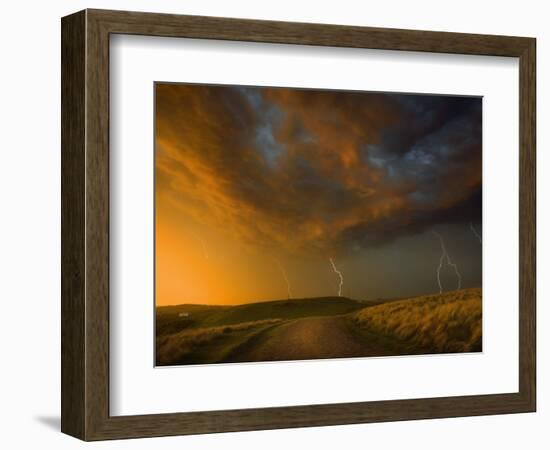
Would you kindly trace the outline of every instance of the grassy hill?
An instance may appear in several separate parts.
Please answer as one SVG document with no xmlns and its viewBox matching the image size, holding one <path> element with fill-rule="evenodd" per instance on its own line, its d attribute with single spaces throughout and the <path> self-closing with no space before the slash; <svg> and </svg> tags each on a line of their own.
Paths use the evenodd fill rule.
<svg viewBox="0 0 550 450">
<path fill-rule="evenodd" d="M 481 351 L 482 343 L 482 314 L 481 289 L 474 288 L 433 295 L 395 301 L 369 308 L 362 309 L 353 316 L 354 322 L 362 329 L 368 329 L 382 335 L 394 337 L 415 347 L 436 353 L 447 352 L 460 352 Z"/>
<path fill-rule="evenodd" d="M 271 319 L 295 319 L 303 317 L 332 315 L 337 314 L 344 314 L 355 311 L 365 307 L 365 303 L 356 301 L 345 297 L 322 297 L 314 298 L 268 301 L 230 306 L 212 306 L 187 304 L 172 306 L 158 307 L 156 322 L 158 336 L 184 329 L 220 326 Z"/>
<path fill-rule="evenodd" d="M 158 365 L 194 364 L 226 362 L 305 359 L 480 351 L 481 347 L 481 289 L 468 289 L 437 295 L 369 302 L 355 300 L 343 297 L 329 297 L 272 301 L 230 306 L 177 305 L 157 308 L 156 331 L 156 361 Z"/>
</svg>

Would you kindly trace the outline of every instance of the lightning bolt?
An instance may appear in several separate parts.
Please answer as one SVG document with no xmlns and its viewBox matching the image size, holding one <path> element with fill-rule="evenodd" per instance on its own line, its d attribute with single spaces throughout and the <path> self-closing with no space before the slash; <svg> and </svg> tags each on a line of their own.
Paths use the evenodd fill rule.
<svg viewBox="0 0 550 450">
<path fill-rule="evenodd" d="M 437 270 L 437 279 L 440 291 L 440 295 L 443 291 L 440 274 L 442 268 L 445 261 L 446 260 L 447 265 L 452 267 L 456 274 L 458 283 L 457 287 L 458 291 L 461 287 L 461 275 L 456 264 L 452 262 L 452 261 L 448 253 L 442 236 L 437 231 L 431 230 L 438 238 L 440 242 L 442 252 Z"/>
<path fill-rule="evenodd" d="M 275 259 L 275 261 L 281 272 L 286 283 L 287 287 L 288 297 L 289 299 L 293 298 L 293 295 L 292 295 L 290 282 L 287 275 L 286 271 L 282 265 L 279 260 Z"/>
<path fill-rule="evenodd" d="M 482 242 L 482 238 L 480 234 L 477 231 L 474 226 L 472 222 L 470 222 L 470 228 L 481 244 Z"/>
<path fill-rule="evenodd" d="M 339 276 L 340 281 L 339 283 L 338 296 L 342 297 L 342 293 L 343 285 L 344 281 L 342 273 L 337 269 L 332 258 L 329 258 L 330 263 L 334 272 Z"/>
<path fill-rule="evenodd" d="M 440 272 L 442 268 L 444 257 L 444 252 L 443 252 L 440 259 L 439 265 L 437 269 L 437 279 L 440 291 L 440 293 L 441 295 L 443 291 L 440 276 Z"/>
</svg>

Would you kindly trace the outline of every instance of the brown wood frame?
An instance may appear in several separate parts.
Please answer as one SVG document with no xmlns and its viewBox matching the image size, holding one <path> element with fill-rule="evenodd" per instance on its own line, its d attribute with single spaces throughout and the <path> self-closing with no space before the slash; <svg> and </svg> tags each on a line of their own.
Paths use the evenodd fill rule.
<svg viewBox="0 0 550 450">
<path fill-rule="evenodd" d="M 84 440 L 96 440 L 344 424 L 526 412 L 536 411 L 536 397 L 535 268 L 536 219 L 535 198 L 535 154 L 536 138 L 535 109 L 536 40 L 532 38 L 281 22 L 99 10 L 85 10 L 62 18 L 62 349 L 62 431 Z M 299 406 L 238 410 L 127 416 L 109 416 L 109 75 L 109 34 L 127 34 L 377 49 L 519 57 L 520 77 L 520 130 L 519 151 L 520 164 L 519 359 L 519 393 Z"/>
</svg>

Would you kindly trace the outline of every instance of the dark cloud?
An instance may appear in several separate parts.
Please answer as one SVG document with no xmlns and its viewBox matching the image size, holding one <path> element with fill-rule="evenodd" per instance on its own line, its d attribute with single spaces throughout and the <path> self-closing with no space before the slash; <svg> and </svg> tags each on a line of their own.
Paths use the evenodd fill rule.
<svg viewBox="0 0 550 450">
<path fill-rule="evenodd" d="M 394 216 L 387 217 L 375 222 L 360 224 L 345 231 L 341 237 L 342 245 L 355 244 L 354 248 L 361 248 L 381 245 L 392 241 L 401 236 L 419 233 L 440 224 L 462 224 L 466 226 L 471 222 L 478 223 L 481 217 L 482 190 L 478 189 L 459 202 L 448 206 L 434 209 L 411 209 L 408 213 L 404 212 Z"/>
<path fill-rule="evenodd" d="M 404 235 L 420 232 L 437 224 L 479 221 L 481 216 L 481 99 L 476 98 L 287 89 L 160 84 L 156 87 L 157 185 L 157 202 L 170 202 L 207 226 L 222 227 L 242 240 L 258 246 L 281 246 L 293 251 L 345 251 L 352 248 L 383 244 Z"/>
</svg>

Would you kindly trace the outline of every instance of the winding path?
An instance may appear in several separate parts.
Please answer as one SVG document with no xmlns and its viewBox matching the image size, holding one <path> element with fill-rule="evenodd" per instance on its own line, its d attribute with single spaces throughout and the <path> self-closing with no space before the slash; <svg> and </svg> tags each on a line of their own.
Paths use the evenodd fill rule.
<svg viewBox="0 0 550 450">
<path fill-rule="evenodd" d="M 261 332 L 233 351 L 227 360 L 234 361 L 264 361 L 354 357 L 391 354 L 393 345 L 380 339 L 366 339 L 353 330 L 352 324 L 344 316 L 330 316 L 328 317 L 315 317 L 298 319 L 275 326 Z"/>
</svg>

